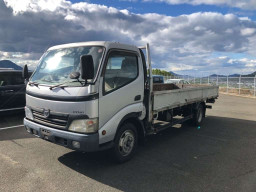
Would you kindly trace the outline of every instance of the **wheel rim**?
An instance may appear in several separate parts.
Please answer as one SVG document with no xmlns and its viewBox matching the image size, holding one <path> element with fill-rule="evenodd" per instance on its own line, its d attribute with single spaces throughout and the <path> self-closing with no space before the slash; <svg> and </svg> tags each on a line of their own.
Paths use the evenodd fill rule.
<svg viewBox="0 0 256 192">
<path fill-rule="evenodd" d="M 130 154 L 131 153 L 134 146 L 135 137 L 133 132 L 130 130 L 126 130 L 121 136 L 119 142 L 119 151 L 122 156 L 126 156 Z"/>
<path fill-rule="evenodd" d="M 200 123 L 202 121 L 203 115 L 202 108 L 199 108 L 198 113 L 198 122 Z"/>
</svg>

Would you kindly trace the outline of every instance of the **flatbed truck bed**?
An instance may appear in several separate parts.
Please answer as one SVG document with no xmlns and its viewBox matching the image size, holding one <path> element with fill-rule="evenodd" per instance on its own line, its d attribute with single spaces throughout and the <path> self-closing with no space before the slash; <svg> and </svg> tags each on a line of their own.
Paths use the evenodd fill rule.
<svg viewBox="0 0 256 192">
<path fill-rule="evenodd" d="M 162 111 L 179 107 L 197 102 L 206 102 L 207 100 L 216 99 L 218 96 L 218 91 L 219 87 L 218 86 L 206 85 L 193 85 L 195 84 L 184 85 L 162 84 L 164 85 L 158 84 L 154 85 L 154 89 L 158 89 L 157 91 L 153 90 L 153 113 L 156 113 Z"/>
</svg>

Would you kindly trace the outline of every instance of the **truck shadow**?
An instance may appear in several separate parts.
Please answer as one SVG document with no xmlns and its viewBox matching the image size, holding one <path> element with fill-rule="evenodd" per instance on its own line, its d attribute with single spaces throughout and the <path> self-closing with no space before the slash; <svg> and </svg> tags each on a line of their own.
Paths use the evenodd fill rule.
<svg viewBox="0 0 256 192">
<path fill-rule="evenodd" d="M 201 127 L 192 127 L 186 124 L 179 129 L 171 128 L 159 134 L 149 137 L 143 146 L 139 146 L 136 156 L 129 162 L 122 164 L 115 164 L 112 160 L 109 151 L 92 153 L 70 152 L 58 158 L 61 163 L 75 171 L 99 182 L 123 191 L 205 191 L 205 189 L 211 187 L 211 180 L 218 178 L 222 181 L 229 177 L 233 177 L 233 172 L 228 171 L 233 168 L 235 170 L 239 163 L 236 159 L 242 154 L 233 152 L 239 147 L 249 148 L 255 146 L 256 132 L 256 121 L 251 121 L 213 116 L 208 116 L 206 120 Z M 256 158 L 256 153 L 251 154 L 250 150 L 244 150 L 243 155 L 250 155 Z M 214 190 L 221 190 L 222 185 L 216 185 Z"/>
</svg>

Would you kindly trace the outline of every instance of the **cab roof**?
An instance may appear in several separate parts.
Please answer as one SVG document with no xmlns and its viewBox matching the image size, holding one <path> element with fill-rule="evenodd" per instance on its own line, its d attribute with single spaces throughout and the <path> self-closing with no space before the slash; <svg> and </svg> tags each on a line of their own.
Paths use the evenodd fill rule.
<svg viewBox="0 0 256 192">
<path fill-rule="evenodd" d="M 119 49 L 123 49 L 135 51 L 139 51 L 139 50 L 136 46 L 125 44 L 119 43 L 119 42 L 101 41 L 90 41 L 88 42 L 81 42 L 73 43 L 58 45 L 51 47 L 47 50 L 53 50 L 65 48 L 77 47 L 86 46 L 102 46 L 106 48 L 106 49 L 110 49 L 114 48 Z"/>
</svg>

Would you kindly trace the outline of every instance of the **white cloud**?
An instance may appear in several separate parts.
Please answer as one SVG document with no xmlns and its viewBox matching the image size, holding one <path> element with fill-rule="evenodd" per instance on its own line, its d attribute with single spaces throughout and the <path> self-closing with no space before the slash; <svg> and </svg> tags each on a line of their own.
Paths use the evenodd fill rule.
<svg viewBox="0 0 256 192">
<path fill-rule="evenodd" d="M 65 8 L 70 5 L 72 4 L 68 1 L 62 0 L 46 0 L 48 1 L 42 0 L 21 0 L 23 1 L 17 0 L 4 0 L 7 6 L 12 8 L 14 14 L 23 13 L 29 11 L 35 12 L 46 11 L 50 11 L 52 12 L 58 10 L 56 9 Z"/>
<path fill-rule="evenodd" d="M 13 52 L 4 52 L 0 51 L 0 60 L 10 60 L 15 63 L 21 66 L 22 67 L 26 64 L 27 64 L 30 70 L 36 69 L 35 68 L 35 67 L 41 55 L 41 53 L 31 53 Z"/>
<path fill-rule="evenodd" d="M 254 0 L 142 0 L 145 2 L 164 2 L 170 4 L 176 5 L 177 4 L 183 4 L 200 5 L 204 4 L 207 5 L 225 6 L 240 8 L 242 9 L 255 10 L 256 8 L 256 1 Z"/>
<path fill-rule="evenodd" d="M 250 36 L 255 33 L 256 29 L 254 28 L 243 28 L 245 29 L 241 29 L 241 34 L 244 36 Z"/>
<path fill-rule="evenodd" d="M 83 2 L 72 4 L 70 1 L 60 0 L 55 1 L 51 0 L 25 0 L 23 6 L 18 6 L 18 0 L 4 0 L 5 2 L 0 1 L 0 17 L 5 19 L 0 19 L 0 26 L 4 26 L 0 31 L 0 51 L 8 53 L 11 52 L 17 52 L 35 54 L 39 55 L 49 47 L 53 45 L 72 42 L 99 40 L 119 41 L 136 45 L 142 45 L 148 42 L 151 43 L 154 66 L 172 70 L 200 70 L 204 71 L 219 70 L 224 66 L 220 63 L 227 61 L 222 58 L 211 58 L 212 52 L 225 52 L 230 53 L 243 52 L 252 54 L 256 57 L 254 46 L 252 42 L 256 41 L 256 23 L 248 19 L 240 18 L 232 14 L 210 13 L 212 12 L 190 14 L 173 17 L 153 13 L 147 14 L 136 14 L 132 13 L 127 10 L 121 10 L 111 7 Z M 234 68 L 240 64 L 236 63 L 230 66 Z"/>
</svg>

